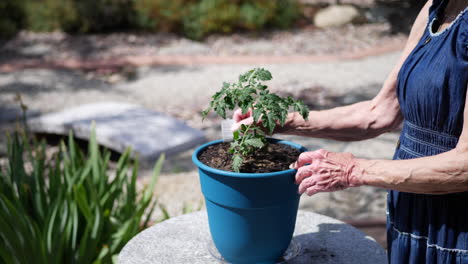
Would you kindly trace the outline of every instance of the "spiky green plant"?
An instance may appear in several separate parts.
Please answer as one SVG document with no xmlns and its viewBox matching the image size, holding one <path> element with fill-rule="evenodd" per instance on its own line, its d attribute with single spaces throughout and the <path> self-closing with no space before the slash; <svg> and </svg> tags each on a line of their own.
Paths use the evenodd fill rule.
<svg viewBox="0 0 468 264">
<path fill-rule="evenodd" d="M 130 159 L 130 150 L 126 151 L 119 159 L 114 173 L 109 173 L 110 151 L 100 152 L 94 131 L 90 139 L 88 156 L 78 149 L 71 134 L 67 146 L 62 142 L 59 152 L 50 159 L 46 159 L 46 149 L 44 143 L 31 146 L 22 136 L 14 135 L 10 138 L 8 146 L 8 164 L 0 168 L 0 263 L 10 264 L 21 263 L 50 264 L 77 263 L 82 264 L 91 263 L 95 264 L 115 262 L 116 256 L 127 242 L 140 231 L 148 226 L 148 222 L 156 204 L 153 198 L 153 190 L 162 166 L 164 157 L 160 158 L 155 166 L 151 183 L 142 190 L 138 192 L 136 183 L 138 164 Z"/>
</svg>

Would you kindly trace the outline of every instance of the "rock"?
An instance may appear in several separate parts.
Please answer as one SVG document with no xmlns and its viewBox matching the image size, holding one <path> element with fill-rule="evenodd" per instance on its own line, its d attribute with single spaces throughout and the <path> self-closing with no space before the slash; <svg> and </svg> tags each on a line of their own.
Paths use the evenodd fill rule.
<svg viewBox="0 0 468 264">
<path fill-rule="evenodd" d="M 339 3 L 344 4 L 351 4 L 362 7 L 369 7 L 375 4 L 376 0 L 340 0 Z M 305 5 L 314 6 L 318 6 L 326 4 L 333 4 L 337 3 L 337 0 L 299 0 L 299 2 Z"/>
<path fill-rule="evenodd" d="M 386 252 L 373 239 L 351 226 L 332 218 L 309 212 L 299 211 L 296 223 L 293 241 L 287 251 L 286 261 L 281 263 L 297 264 L 320 263 L 324 264 L 331 263 L 351 264 L 362 263 L 382 264 L 387 263 Z M 169 264 L 190 263 L 194 264 L 209 263 L 219 263 L 215 257 L 219 255 L 212 245 L 209 233 L 206 212 L 202 211 L 170 219 L 145 230 L 133 238 L 121 251 L 118 263 L 123 264 L 133 264 L 160 263 Z"/>
<path fill-rule="evenodd" d="M 23 70 L 10 73 L 0 73 L 0 87 L 2 94 L 12 94 L 21 93 L 23 99 L 29 95 L 36 98 L 42 94 L 40 93 L 46 93 L 47 98 L 55 94 L 50 92 L 63 92 L 68 91 L 77 93 L 78 91 L 83 90 L 89 91 L 92 90 L 107 90 L 104 92 L 108 93 L 111 87 L 104 82 L 96 80 L 87 80 L 80 72 L 68 70 L 40 69 L 23 69 Z"/>
<path fill-rule="evenodd" d="M 43 56 L 49 53 L 53 52 L 53 46 L 48 44 L 40 43 L 36 43 L 38 44 L 33 44 L 29 46 L 20 48 L 19 51 L 20 54 L 27 56 Z"/>
<path fill-rule="evenodd" d="M 23 111 L 20 106 L 0 106 L 0 123 L 4 122 L 21 121 L 23 117 Z M 30 118 L 40 115 L 39 111 L 31 110 L 26 110 L 26 118 Z"/>
<path fill-rule="evenodd" d="M 314 18 L 314 23 L 317 27 L 324 28 L 342 26 L 352 22 L 359 17 L 359 11 L 354 7 L 350 5 L 332 5 L 321 10 L 317 12 Z"/>
<path fill-rule="evenodd" d="M 150 163 L 154 162 L 160 154 L 165 153 L 169 155 L 177 153 L 195 146 L 205 141 L 205 137 L 201 131 L 189 127 L 182 122 L 164 114 L 152 111 L 135 105 L 111 102 L 105 102 L 103 103 L 89 104 L 66 110 L 41 116 L 31 120 L 28 123 L 29 127 L 32 132 L 62 135 L 68 135 L 69 130 L 73 131 L 75 137 L 86 140 L 89 139 L 93 120 L 96 124 L 96 128 L 97 140 L 99 144 L 121 153 L 130 146 L 143 162 Z"/>
</svg>

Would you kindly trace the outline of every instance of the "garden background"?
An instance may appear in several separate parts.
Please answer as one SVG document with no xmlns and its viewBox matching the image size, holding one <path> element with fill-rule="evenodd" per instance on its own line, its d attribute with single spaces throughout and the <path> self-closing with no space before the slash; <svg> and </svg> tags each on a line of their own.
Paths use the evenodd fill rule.
<svg viewBox="0 0 468 264">
<path fill-rule="evenodd" d="M 93 136 L 85 140 L 51 134 L 37 133 L 28 129 L 28 120 L 91 103 L 109 102 L 129 103 L 170 116 L 203 133 L 207 141 L 220 138 L 220 118 L 211 115 L 202 123 L 201 112 L 207 105 L 211 95 L 221 87 L 223 81 L 232 80 L 247 69 L 260 66 L 273 71 L 273 81 L 269 84 L 272 91 L 304 100 L 311 109 L 318 110 L 369 99 L 377 93 L 399 55 L 413 20 L 423 2 L 414 0 L 170 0 L 1 0 L 0 8 L 0 263 L 85 263 L 113 263 L 124 244 L 147 226 L 177 215 L 203 209 L 203 198 L 199 189 L 198 175 L 190 159 L 192 148 L 167 156 L 164 162 L 138 165 L 128 152 L 121 153 L 105 150 Z M 301 198 L 301 208 L 334 217 L 352 224 L 371 235 L 385 247 L 385 190 L 365 187 Z M 354 143 L 284 136 L 311 149 L 322 148 L 332 151 L 347 151 L 364 158 L 391 158 L 398 136 L 397 130 L 372 140 Z"/>
</svg>

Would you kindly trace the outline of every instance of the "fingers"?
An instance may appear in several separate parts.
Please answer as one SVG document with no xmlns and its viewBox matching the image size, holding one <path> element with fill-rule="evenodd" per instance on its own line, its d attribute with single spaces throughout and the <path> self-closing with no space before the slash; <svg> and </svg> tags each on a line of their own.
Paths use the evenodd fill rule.
<svg viewBox="0 0 468 264">
<path fill-rule="evenodd" d="M 302 194 L 307 191 L 308 188 L 311 188 L 316 185 L 315 178 L 314 180 L 313 176 L 305 179 L 299 184 L 298 191 L 299 194 Z"/>
<path fill-rule="evenodd" d="M 242 120 L 248 118 L 252 116 L 252 109 L 250 109 L 244 114 L 242 113 L 242 109 L 238 109 L 234 112 L 233 117 L 233 118 L 236 123 L 241 121 Z"/>
<path fill-rule="evenodd" d="M 295 181 L 298 185 L 298 191 L 300 194 L 305 193 L 312 195 L 321 192 L 331 192 L 345 189 L 349 186 L 346 175 L 346 166 L 339 162 L 346 160 L 350 156 L 346 153 L 341 154 L 343 158 L 336 153 L 329 152 L 321 149 L 316 151 L 302 153 L 293 167 L 298 170 L 295 176 Z"/>
<path fill-rule="evenodd" d="M 321 192 L 321 189 L 314 186 L 314 187 L 307 188 L 306 193 L 309 196 L 311 196 L 320 192 Z"/>
<path fill-rule="evenodd" d="M 299 168 L 295 176 L 295 180 L 296 184 L 301 184 L 301 183 L 304 179 L 313 175 L 314 174 L 313 170 L 312 165 L 307 165 L 309 166 L 306 166 Z"/>
<path fill-rule="evenodd" d="M 231 131 L 236 131 L 240 129 L 241 125 L 249 125 L 253 123 L 253 117 L 247 117 L 249 118 L 243 119 L 239 122 L 234 123 L 231 127 Z"/>
<path fill-rule="evenodd" d="M 336 179 L 331 178 L 323 177 L 317 174 L 312 174 L 311 176 L 304 179 L 300 184 L 298 188 L 298 191 L 300 194 L 305 193 L 310 196 L 319 192 L 332 192 L 342 190 L 346 188 L 346 186 L 342 184 Z"/>
<path fill-rule="evenodd" d="M 305 152 L 301 153 L 297 160 L 291 167 L 294 169 L 298 169 L 303 166 L 307 164 L 312 164 L 314 160 L 321 159 L 325 158 L 326 156 L 327 151 L 321 149 L 316 151 L 310 152 Z M 324 154 L 325 152 L 325 156 Z"/>
<path fill-rule="evenodd" d="M 244 114 L 242 113 L 242 109 L 238 109 L 234 112 L 233 116 L 233 120 L 236 122 L 232 125 L 231 130 L 232 132 L 239 130 L 239 129 L 242 124 L 247 125 L 253 124 L 252 109 L 250 109 Z"/>
</svg>

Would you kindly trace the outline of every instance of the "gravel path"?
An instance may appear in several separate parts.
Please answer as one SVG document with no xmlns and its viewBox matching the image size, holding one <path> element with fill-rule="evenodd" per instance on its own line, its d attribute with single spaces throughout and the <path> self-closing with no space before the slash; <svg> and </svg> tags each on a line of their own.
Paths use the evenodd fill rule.
<svg viewBox="0 0 468 264">
<path fill-rule="evenodd" d="M 201 42 L 194 41 L 171 34 L 142 34 L 118 33 L 103 35 L 91 35 L 73 36 L 62 33 L 42 33 L 22 32 L 15 38 L 0 46 L 0 64 L 22 59 L 60 60 L 73 59 L 95 59 L 116 58 L 128 56 L 183 55 L 213 55 L 217 56 L 234 55 L 266 55 L 270 56 L 281 55 L 314 55 L 347 54 L 357 51 L 389 44 L 400 45 L 406 38 L 405 34 L 392 35 L 388 33 L 390 28 L 389 24 L 381 23 L 379 24 L 349 25 L 340 28 L 320 29 L 312 27 L 287 31 L 276 31 L 253 34 L 243 33 L 236 33 L 228 36 L 220 35 L 213 35 Z"/>
<path fill-rule="evenodd" d="M 12 103 L 16 93 L 21 93 L 26 104 L 32 109 L 47 112 L 55 111 L 85 103 L 113 100 L 140 104 L 151 109 L 172 113 L 185 119 L 185 111 L 192 113 L 200 110 L 207 105 L 211 95 L 220 88 L 223 81 L 234 80 L 242 73 L 251 68 L 260 66 L 269 69 L 274 76 L 274 80 L 270 82 L 271 89 L 276 92 L 287 92 L 291 93 L 317 86 L 323 87 L 324 93 L 340 94 L 375 93 L 379 88 L 393 64 L 397 59 L 400 53 L 391 53 L 380 56 L 371 57 L 360 60 L 341 62 L 332 62 L 278 65 L 228 65 L 182 66 L 168 66 L 140 68 L 136 70 L 134 80 L 118 83 L 114 85 L 95 79 L 89 79 L 86 74 L 74 71 L 62 70 L 31 69 L 10 73 L 0 73 L 0 100 L 5 104 Z"/>
</svg>

